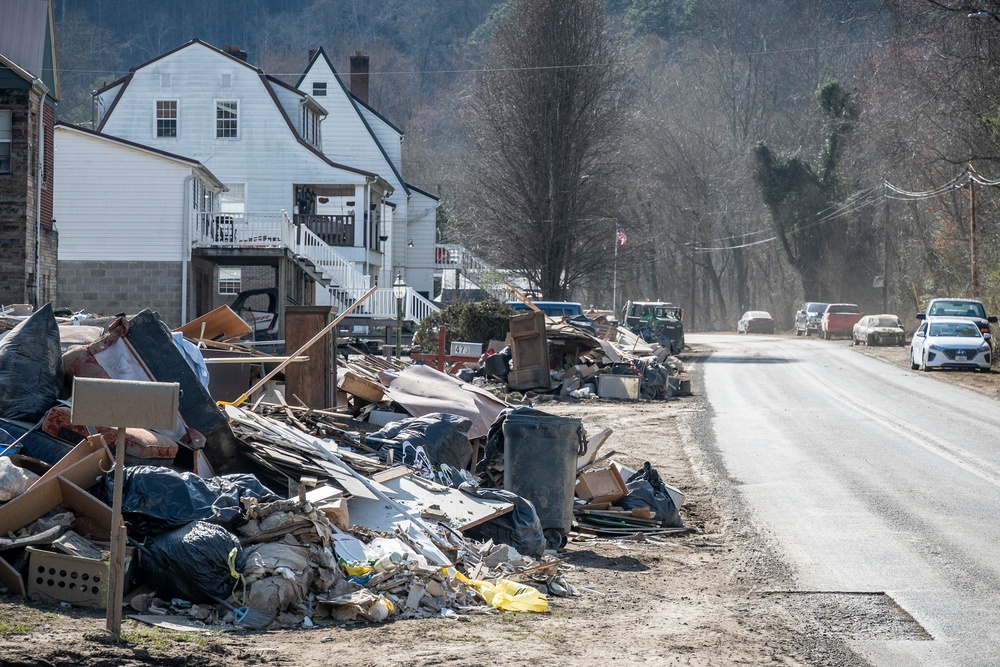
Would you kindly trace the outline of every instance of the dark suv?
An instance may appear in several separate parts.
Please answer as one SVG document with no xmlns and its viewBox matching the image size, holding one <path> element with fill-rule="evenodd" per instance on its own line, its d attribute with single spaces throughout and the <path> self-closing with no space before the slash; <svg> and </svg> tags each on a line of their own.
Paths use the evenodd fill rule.
<svg viewBox="0 0 1000 667">
<path fill-rule="evenodd" d="M 814 333 L 819 333 L 820 321 L 825 310 L 829 304 L 817 302 L 805 302 L 795 316 L 795 330 L 796 336 L 810 336 Z"/>
</svg>

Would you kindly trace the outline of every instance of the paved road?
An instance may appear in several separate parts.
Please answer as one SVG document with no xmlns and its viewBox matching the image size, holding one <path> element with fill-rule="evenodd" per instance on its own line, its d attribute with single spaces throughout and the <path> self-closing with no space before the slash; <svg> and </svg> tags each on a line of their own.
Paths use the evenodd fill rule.
<svg viewBox="0 0 1000 667">
<path fill-rule="evenodd" d="M 874 665 L 992 666 L 1000 664 L 1000 403 L 967 390 L 857 353 L 846 342 L 776 336 L 689 335 L 689 344 L 706 344 L 718 350 L 702 364 L 707 396 L 714 410 L 713 424 L 721 459 L 747 501 L 754 518 L 779 542 L 785 560 L 797 570 L 799 591 L 885 592 L 921 625 L 932 639 L 865 639 L 851 644 Z"/>
</svg>

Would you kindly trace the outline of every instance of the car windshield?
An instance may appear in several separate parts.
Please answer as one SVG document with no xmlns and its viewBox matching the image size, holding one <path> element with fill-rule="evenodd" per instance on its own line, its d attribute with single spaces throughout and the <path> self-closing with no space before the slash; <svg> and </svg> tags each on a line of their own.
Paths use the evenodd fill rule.
<svg viewBox="0 0 1000 667">
<path fill-rule="evenodd" d="M 972 317 L 985 319 L 985 312 L 982 304 L 975 302 L 956 300 L 945 300 L 932 303 L 927 314 L 931 316 L 958 317 Z"/>
<path fill-rule="evenodd" d="M 901 325 L 895 317 L 879 317 L 873 324 L 878 327 L 900 327 Z"/>
<path fill-rule="evenodd" d="M 819 313 L 823 312 L 826 308 L 828 304 L 815 303 L 807 305 L 807 312 L 812 313 Z"/>
<path fill-rule="evenodd" d="M 930 336 L 936 337 L 982 338 L 980 330 L 975 324 L 962 322 L 938 322 L 936 323 L 931 323 L 928 331 Z"/>
</svg>

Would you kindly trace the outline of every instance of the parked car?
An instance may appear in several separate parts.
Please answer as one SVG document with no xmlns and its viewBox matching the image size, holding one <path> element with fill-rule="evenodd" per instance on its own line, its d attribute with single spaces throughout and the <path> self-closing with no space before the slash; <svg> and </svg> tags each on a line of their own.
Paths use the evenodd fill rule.
<svg viewBox="0 0 1000 667">
<path fill-rule="evenodd" d="M 737 334 L 762 333 L 775 334 L 775 327 L 773 319 L 769 313 L 765 311 L 746 311 L 737 323 Z"/>
<path fill-rule="evenodd" d="M 810 336 L 814 333 L 818 333 L 822 316 L 828 304 L 817 302 L 806 302 L 799 311 L 795 314 L 795 332 L 797 336 Z"/>
<path fill-rule="evenodd" d="M 997 323 L 998 319 L 996 316 L 987 316 L 984 306 L 981 301 L 971 299 L 949 298 L 936 298 L 929 302 L 925 311 L 916 315 L 917 319 L 922 320 L 934 317 L 946 317 L 967 319 L 974 322 L 979 328 L 985 339 L 992 345 L 992 338 L 990 328 L 990 323 Z"/>
<path fill-rule="evenodd" d="M 897 315 L 887 314 L 863 316 L 853 328 L 852 340 L 854 345 L 864 344 L 868 346 L 877 345 L 905 345 L 905 332 Z"/>
<path fill-rule="evenodd" d="M 934 368 L 959 368 L 989 370 L 992 362 L 991 348 L 980 329 L 975 323 L 963 318 L 932 317 L 921 323 L 913 337 L 910 348 L 910 369 L 928 371 Z"/>
<path fill-rule="evenodd" d="M 832 303 L 827 306 L 823 313 L 820 324 L 820 337 L 826 340 L 831 340 L 837 335 L 845 336 L 852 335 L 854 325 L 861 319 L 862 315 L 856 304 L 840 303 Z"/>
</svg>

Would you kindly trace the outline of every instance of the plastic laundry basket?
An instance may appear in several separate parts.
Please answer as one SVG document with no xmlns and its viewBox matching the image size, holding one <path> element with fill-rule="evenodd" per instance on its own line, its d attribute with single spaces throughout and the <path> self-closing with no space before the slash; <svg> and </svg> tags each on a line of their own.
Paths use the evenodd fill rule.
<svg viewBox="0 0 1000 667">
<path fill-rule="evenodd" d="M 565 544 L 565 536 L 572 529 L 574 488 L 578 456 L 585 452 L 582 421 L 576 419 L 536 413 L 528 415 L 510 414 L 503 423 L 504 449 L 504 488 L 530 501 L 536 509 L 549 548 L 556 548 Z"/>
</svg>

